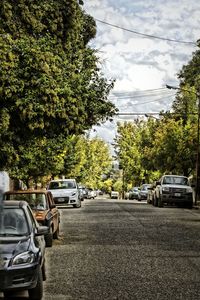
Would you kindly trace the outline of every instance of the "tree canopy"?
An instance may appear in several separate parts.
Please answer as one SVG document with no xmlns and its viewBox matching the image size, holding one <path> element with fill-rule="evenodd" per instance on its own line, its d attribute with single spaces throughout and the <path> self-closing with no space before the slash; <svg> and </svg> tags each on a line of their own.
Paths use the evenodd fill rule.
<svg viewBox="0 0 200 300">
<path fill-rule="evenodd" d="M 50 162 L 55 155 L 55 148 L 64 147 L 63 138 L 81 134 L 99 122 L 104 121 L 116 112 L 116 108 L 107 98 L 109 93 L 113 86 L 113 80 L 109 80 L 104 77 L 99 67 L 99 61 L 96 50 L 89 47 L 88 43 L 96 35 L 96 25 L 94 19 L 83 11 L 77 0 L 45 0 L 41 1 L 11 0 L 2 0 L 0 6 L 0 114 L 1 118 L 0 125 L 0 141 L 1 145 L 0 160 L 0 168 L 10 170 L 12 174 L 17 174 L 16 169 L 22 170 L 24 157 L 37 156 L 37 164 L 32 163 L 26 166 L 30 170 L 37 167 L 39 173 L 48 169 L 49 165 L 45 164 L 44 156 L 47 151 Z M 44 155 L 37 155 L 40 151 Z"/>
</svg>

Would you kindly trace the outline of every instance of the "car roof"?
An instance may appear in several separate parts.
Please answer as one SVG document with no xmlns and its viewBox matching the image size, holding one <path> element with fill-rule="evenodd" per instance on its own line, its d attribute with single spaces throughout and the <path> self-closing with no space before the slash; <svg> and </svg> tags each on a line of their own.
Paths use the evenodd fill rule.
<svg viewBox="0 0 200 300">
<path fill-rule="evenodd" d="M 36 189 L 32 189 L 28 190 L 18 190 L 8 191 L 4 193 L 7 194 L 34 194 L 32 193 L 39 194 L 43 193 L 45 194 L 50 192 L 48 191 L 43 189 L 39 189 L 35 190 Z"/>
<path fill-rule="evenodd" d="M 21 208 L 25 206 L 28 206 L 28 203 L 26 201 L 20 200 L 21 201 L 13 200 L 6 200 L 4 201 L 3 202 L 3 206 L 6 207 L 10 207 Z"/>
<path fill-rule="evenodd" d="M 52 180 L 49 182 L 56 182 L 69 181 L 77 181 L 73 178 L 68 178 L 66 179 L 62 179 Z"/>
<path fill-rule="evenodd" d="M 163 177 L 176 177 L 181 178 L 179 177 L 184 178 L 189 178 L 187 176 L 181 175 L 176 175 L 170 174 L 172 175 L 168 174 L 167 175 L 163 175 Z"/>
</svg>

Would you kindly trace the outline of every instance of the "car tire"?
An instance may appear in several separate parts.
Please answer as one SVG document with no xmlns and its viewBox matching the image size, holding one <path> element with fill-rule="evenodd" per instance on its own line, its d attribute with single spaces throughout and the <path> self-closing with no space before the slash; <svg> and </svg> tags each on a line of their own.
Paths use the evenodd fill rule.
<svg viewBox="0 0 200 300">
<path fill-rule="evenodd" d="M 13 292 L 11 292 L 7 291 L 3 293 L 4 295 L 4 299 L 10 300 L 8 299 L 14 299 L 13 294 Z"/>
<path fill-rule="evenodd" d="M 57 229 L 53 234 L 53 239 L 59 239 L 59 223 Z"/>
<path fill-rule="evenodd" d="M 45 239 L 46 247 L 52 247 L 53 241 L 53 231 L 51 226 L 50 228 L 50 232 L 49 233 L 45 235 Z"/>
<path fill-rule="evenodd" d="M 189 203 L 188 203 L 186 207 L 189 209 L 192 209 L 193 207 L 193 202 Z"/>
<path fill-rule="evenodd" d="M 34 300 L 41 300 L 43 295 L 43 281 L 42 270 L 40 266 L 38 273 L 38 276 L 37 283 L 35 287 L 36 288 L 30 289 L 28 290 L 29 298 L 29 299 Z"/>
<path fill-rule="evenodd" d="M 42 266 L 42 275 L 43 281 L 46 281 L 47 276 L 46 275 L 46 270 L 45 259 Z"/>
<path fill-rule="evenodd" d="M 163 202 L 159 196 L 157 203 L 158 208 L 159 207 L 163 207 Z"/>
<path fill-rule="evenodd" d="M 158 200 L 156 196 L 154 198 L 154 206 L 157 207 L 158 205 Z"/>
<path fill-rule="evenodd" d="M 74 204 L 73 207 L 76 208 L 80 208 L 81 206 L 81 202 L 80 200 L 78 204 Z"/>
</svg>

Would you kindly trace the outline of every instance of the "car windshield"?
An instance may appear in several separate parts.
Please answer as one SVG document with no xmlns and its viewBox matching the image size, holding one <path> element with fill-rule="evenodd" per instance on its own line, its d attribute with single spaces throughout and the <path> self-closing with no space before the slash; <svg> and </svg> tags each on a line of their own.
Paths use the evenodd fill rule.
<svg viewBox="0 0 200 300">
<path fill-rule="evenodd" d="M 50 182 L 49 187 L 49 189 L 53 190 L 56 189 L 72 189 L 76 188 L 76 186 L 75 182 L 71 181 L 56 181 L 54 182 Z"/>
<path fill-rule="evenodd" d="M 34 193 L 19 193 L 7 194 L 5 198 L 7 199 L 5 200 L 22 200 L 28 202 L 31 208 L 37 210 L 46 210 L 47 208 L 47 204 L 45 198 L 45 194 L 41 193 L 36 193 L 32 192 Z"/>
<path fill-rule="evenodd" d="M 166 176 L 165 178 L 164 176 L 163 183 L 164 184 L 170 184 L 185 185 L 189 185 L 188 183 L 188 179 L 185 177 L 170 176 Z"/>
<path fill-rule="evenodd" d="M 147 191 L 150 186 L 151 185 L 146 185 L 142 186 L 141 190 Z"/>
<path fill-rule="evenodd" d="M 3 211 L 1 214 L 0 223 L 1 221 L 0 228 L 0 236 L 23 236 L 28 234 L 28 227 L 27 222 L 23 209 L 19 208 L 11 208 L 5 207 L 4 206 Z"/>
</svg>

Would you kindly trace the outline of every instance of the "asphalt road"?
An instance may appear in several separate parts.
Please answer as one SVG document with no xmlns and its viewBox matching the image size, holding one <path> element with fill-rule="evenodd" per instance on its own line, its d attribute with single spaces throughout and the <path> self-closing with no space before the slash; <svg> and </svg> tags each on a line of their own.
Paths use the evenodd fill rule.
<svg viewBox="0 0 200 300">
<path fill-rule="evenodd" d="M 44 285 L 44 300 L 81 300 L 85 299 L 96 300 L 118 299 L 139 300 L 170 300 L 196 300 L 200 299 L 200 210 L 192 209 L 193 210 L 172 207 L 156 208 L 143 202 L 120 200 L 97 199 L 93 200 L 85 200 L 80 209 L 71 208 L 61 209 L 61 232 L 59 240 L 54 241 L 53 248 L 47 248 L 47 280 Z"/>
<path fill-rule="evenodd" d="M 196 300 L 200 298 L 200 211 L 171 207 L 161 208 L 156 208 L 145 203 L 140 203 L 136 201 L 94 199 L 96 200 L 85 200 L 81 209 L 68 208 L 61 210 L 61 217 L 62 223 L 60 240 L 55 242 L 52 248 L 47 249 L 48 273 L 48 278 L 45 284 L 45 300 L 56 299 L 56 300 L 69 299 L 73 300 L 86 299 L 92 300 L 117 299 L 161 300 L 166 299 Z"/>
</svg>

